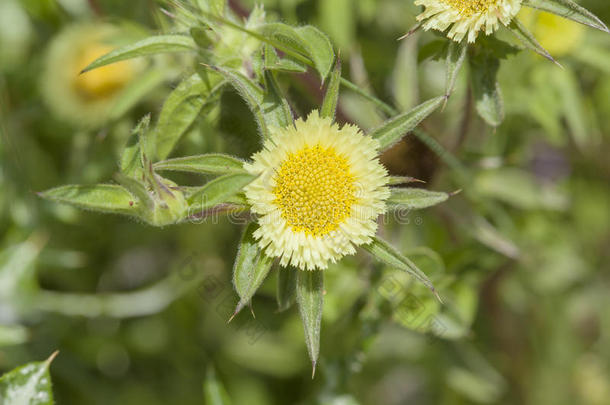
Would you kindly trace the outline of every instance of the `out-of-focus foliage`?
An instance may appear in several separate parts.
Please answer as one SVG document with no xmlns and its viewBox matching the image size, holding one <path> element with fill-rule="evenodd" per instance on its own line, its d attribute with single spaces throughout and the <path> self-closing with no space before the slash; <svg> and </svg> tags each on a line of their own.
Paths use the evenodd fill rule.
<svg viewBox="0 0 610 405">
<path fill-rule="evenodd" d="M 370 133 L 387 119 L 456 88 L 445 106 L 381 157 L 392 175 L 426 180 L 426 188 L 462 191 L 439 206 L 426 211 L 399 210 L 383 219 L 380 233 L 430 279 L 443 298 L 443 304 L 409 276 L 359 253 L 325 271 L 320 346 L 306 342 L 295 301 L 313 298 L 293 289 L 295 273 L 273 267 L 253 298 L 248 289 L 233 291 L 232 270 L 245 218 L 239 215 L 199 218 L 173 226 L 151 227 L 176 222 L 162 215 L 116 216 L 87 212 L 41 199 L 35 193 L 62 185 L 107 183 L 116 172 L 143 174 L 133 163 L 142 129 L 132 130 L 149 113 L 158 158 L 226 152 L 244 159 L 260 148 L 258 120 L 235 90 L 216 91 L 201 79 L 200 56 L 248 75 L 257 70 L 259 41 L 224 25 L 219 36 L 190 31 L 198 49 L 209 48 L 211 55 L 175 52 L 132 60 L 134 71 L 107 71 L 113 86 L 97 85 L 95 76 L 74 75 L 99 54 L 75 63 L 63 57 L 49 65 L 49 52 L 75 27 L 113 27 L 123 33 L 103 46 L 133 43 L 152 34 L 179 35 L 189 24 L 169 5 L 146 0 L 0 0 L 0 370 L 6 372 L 59 351 L 50 372 L 57 404 L 272 404 L 535 403 L 603 405 L 610 399 L 610 259 L 610 35 L 538 12 L 525 11 L 519 17 L 563 68 L 531 52 L 517 52 L 512 37 L 485 38 L 502 56 L 497 83 L 470 86 L 473 71 L 492 68 L 487 55 L 459 49 L 448 59 L 445 39 L 431 33 L 417 33 L 399 42 L 420 11 L 408 0 L 263 0 L 266 21 L 317 26 L 328 35 L 341 58 L 343 75 L 357 86 L 342 86 L 336 114 L 338 122 L 354 122 Z M 324 102 L 320 82 L 333 68 L 320 57 L 308 74 L 297 60 L 273 58 L 282 92 L 288 95 L 291 109 L 300 117 Z M 155 167 L 168 177 L 166 186 L 200 184 L 201 176 L 219 175 L 218 166 L 231 169 L 231 163 L 168 160 Z M 234 21 L 257 27 L 263 14 L 250 0 L 229 2 Z M 610 7 L 605 0 L 584 0 L 579 3 L 608 23 Z M 116 97 L 88 123 L 90 94 Z M 503 105 L 480 104 L 480 94 L 502 94 Z M 306 350 L 321 352 L 314 380 Z M 130 202 L 111 190 L 105 208 Z M 237 41 L 244 45 L 237 56 L 222 45 Z M 384 106 L 362 97 L 357 90 L 377 95 Z M 5 395 L 10 373 L 0 380 L 0 398 Z M 238 304 L 246 307 L 227 325 Z M 56 108 L 72 105 L 67 116 Z M 212 90 L 207 98 L 199 97 L 203 88 Z"/>
</svg>

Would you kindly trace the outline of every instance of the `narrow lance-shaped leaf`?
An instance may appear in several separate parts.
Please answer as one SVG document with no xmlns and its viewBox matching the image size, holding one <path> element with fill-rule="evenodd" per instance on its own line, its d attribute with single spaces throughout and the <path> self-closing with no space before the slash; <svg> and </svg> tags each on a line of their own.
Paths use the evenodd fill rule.
<svg viewBox="0 0 610 405">
<path fill-rule="evenodd" d="M 231 403 L 229 396 L 224 386 L 221 382 L 217 377 L 215 370 L 211 365 L 207 371 L 205 380 L 203 386 L 205 405 L 230 405 Z"/>
<path fill-rule="evenodd" d="M 446 78 L 445 93 L 446 97 L 449 97 L 453 91 L 459 73 L 463 65 L 463 63 L 466 57 L 468 46 L 465 40 L 458 43 L 454 41 L 449 41 L 447 56 L 445 61 L 446 67 Z"/>
<path fill-rule="evenodd" d="M 396 55 L 396 60 L 392 74 L 392 93 L 396 104 L 399 108 L 401 112 L 407 111 L 417 105 L 420 93 L 419 89 L 418 70 L 418 63 L 417 58 L 419 49 L 417 40 L 407 40 L 401 42 Z"/>
<path fill-rule="evenodd" d="M 312 362 L 312 379 L 315 374 L 316 367 L 319 354 L 321 325 L 323 306 L 324 284 L 324 272 L 319 270 L 309 271 L 299 270 L 297 275 L 296 292 L 296 298 L 303 324 L 306 344 L 310 358 Z"/>
<path fill-rule="evenodd" d="M 2 319 L 7 322 L 12 321 L 18 321 L 23 314 L 21 313 L 31 310 L 31 302 L 32 296 L 38 291 L 38 285 L 36 281 L 35 264 L 39 257 L 39 255 L 46 242 L 46 238 L 41 237 L 40 235 L 35 234 L 27 240 L 16 245 L 5 248 L 0 251 L 0 308 L 2 308 Z M 2 339 L 0 335 L 0 344 Z"/>
<path fill-rule="evenodd" d="M 372 243 L 362 246 L 363 248 L 383 263 L 396 268 L 409 274 L 431 290 L 440 302 L 440 298 L 435 289 L 430 279 L 410 260 L 385 241 L 374 236 Z"/>
<path fill-rule="evenodd" d="M 430 207 L 446 201 L 450 195 L 446 193 L 433 191 L 417 188 L 393 188 L 387 202 L 390 209 L 422 209 Z"/>
<path fill-rule="evenodd" d="M 123 150 L 119 164 L 121 172 L 128 176 L 137 177 L 137 173 L 143 169 L 140 157 L 140 149 L 138 127 L 135 128 L 127 140 Z"/>
<path fill-rule="evenodd" d="M 517 259 L 521 253 L 519 248 L 513 241 L 509 239 L 500 232 L 486 219 L 481 216 L 475 216 L 467 226 L 468 231 L 481 243 L 502 254 L 513 259 Z"/>
<path fill-rule="evenodd" d="M 537 41 L 532 33 L 517 19 L 513 19 L 508 27 L 508 28 L 512 33 L 526 48 L 531 50 L 535 52 L 560 66 L 545 48 Z"/>
<path fill-rule="evenodd" d="M 107 213 L 137 215 L 139 212 L 134 196 L 121 186 L 108 184 L 100 184 L 96 185 L 68 185 L 62 186 L 40 193 L 41 197 L 57 202 L 69 204 L 83 209 Z"/>
<path fill-rule="evenodd" d="M 497 74 L 499 67 L 499 60 L 493 56 L 485 53 L 480 54 L 470 58 L 471 69 L 470 70 L 471 80 L 476 109 L 481 118 L 490 125 L 496 127 L 500 125 L 504 118 L 504 106 L 500 88 L 497 79 Z"/>
<path fill-rule="evenodd" d="M 127 45 L 114 50 L 109 53 L 98 58 L 85 68 L 81 73 L 87 72 L 96 68 L 121 61 L 143 56 L 153 55 L 161 53 L 180 52 L 196 49 L 196 45 L 191 37 L 180 35 L 161 35 L 147 38 L 139 41 L 133 44 Z"/>
<path fill-rule="evenodd" d="M 219 175 L 237 173 L 247 173 L 243 167 L 244 161 L 230 155 L 216 154 L 209 154 L 190 156 L 172 159 L 167 160 L 155 163 L 153 167 L 156 170 L 164 170 L 186 172 L 201 174 L 206 174 Z"/>
<path fill-rule="evenodd" d="M 203 210 L 224 202 L 235 195 L 239 192 L 257 176 L 247 174 L 235 173 L 223 176 L 215 179 L 207 183 L 188 198 L 189 210 L 192 213 L 197 210 Z"/>
<path fill-rule="evenodd" d="M 586 9 L 570 0 L 524 0 L 523 5 L 552 13 L 563 17 L 605 32 L 609 32 L 608 27 L 597 17 Z"/>
<path fill-rule="evenodd" d="M 413 177 L 407 176 L 390 176 L 389 179 L 388 185 L 399 185 L 409 183 L 425 183 L 425 181 L 417 179 Z"/>
<path fill-rule="evenodd" d="M 279 311 L 283 311 L 289 308 L 295 302 L 296 288 L 296 279 L 299 270 L 291 266 L 284 268 L 280 268 L 278 271 L 277 285 L 276 292 L 276 297 Z"/>
<path fill-rule="evenodd" d="M 238 313 L 245 305 L 249 304 L 252 298 L 270 271 L 273 260 L 264 254 L 259 247 L 257 242 L 253 234 L 258 226 L 254 223 L 250 223 L 245 230 L 241 240 L 233 271 L 233 285 L 240 298 L 240 300 L 235 311 L 234 315 Z"/>
<path fill-rule="evenodd" d="M 339 98 L 341 79 L 341 63 L 339 59 L 337 59 L 334 69 L 330 77 L 330 80 L 328 84 L 321 109 L 321 117 L 329 117 L 334 121 Z"/>
<path fill-rule="evenodd" d="M 141 140 L 144 131 L 147 131 L 150 121 L 150 115 L 143 117 L 132 131 L 131 135 L 123 149 L 123 151 L 120 162 L 120 166 L 121 172 L 130 177 L 136 178 L 142 173 L 143 165 L 142 161 Z"/>
<path fill-rule="evenodd" d="M 154 133 L 155 156 L 159 159 L 166 159 L 180 139 L 186 132 L 196 119 L 205 104 L 212 99 L 213 96 L 219 93 L 224 83 L 220 76 L 214 74 L 208 75 L 208 82 L 203 81 L 199 74 L 194 74 L 181 82 L 170 94 L 166 100 L 161 111 Z"/>
<path fill-rule="evenodd" d="M 45 362 L 35 362 L 24 365 L 5 374 L 0 379 L 0 403 L 8 405 L 53 405 L 54 403 L 49 367 L 51 363 L 58 353 L 54 352 Z"/>
<path fill-rule="evenodd" d="M 266 89 L 261 106 L 266 125 L 268 127 L 287 127 L 293 123 L 293 119 L 291 111 L 287 101 L 283 95 L 275 77 L 274 71 L 266 71 L 264 75 L 265 79 Z"/>
<path fill-rule="evenodd" d="M 444 103 L 446 97 L 441 96 L 429 100 L 421 104 L 408 112 L 398 115 L 385 122 L 382 126 L 374 130 L 370 135 L 374 138 L 379 140 L 380 144 L 380 152 L 388 149 L 397 142 L 409 132 L 413 130 L 417 125 Z"/>
</svg>

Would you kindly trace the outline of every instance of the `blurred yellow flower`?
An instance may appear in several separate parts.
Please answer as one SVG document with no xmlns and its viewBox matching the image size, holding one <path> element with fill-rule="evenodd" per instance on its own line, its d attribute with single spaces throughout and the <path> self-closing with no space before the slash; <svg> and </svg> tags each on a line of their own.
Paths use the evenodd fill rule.
<svg viewBox="0 0 610 405">
<path fill-rule="evenodd" d="M 112 25 L 88 23 L 69 26 L 57 35 L 51 42 L 47 51 L 41 85 L 44 98 L 48 106 L 57 117 L 79 127 L 92 128 L 100 126 L 108 120 L 108 114 L 118 95 L 136 75 L 139 69 L 139 62 L 131 60 L 109 65 L 81 74 L 82 69 L 99 57 L 115 48 L 107 42 L 120 35 L 120 30 Z"/>
<path fill-rule="evenodd" d="M 527 8 L 522 10 L 519 14 L 520 19 L 534 34 L 539 43 L 553 56 L 558 57 L 571 53 L 578 46 L 582 43 L 584 38 L 586 27 L 580 24 L 547 12 L 538 11 Z"/>
<path fill-rule="evenodd" d="M 91 99 L 97 99 L 109 97 L 124 87 L 134 77 L 134 65 L 128 61 L 120 62 L 108 65 L 95 69 L 83 74 L 79 74 L 86 66 L 99 57 L 112 51 L 114 48 L 110 46 L 101 44 L 93 44 L 90 48 L 84 49 L 82 53 L 76 60 L 74 67 L 75 87 L 87 97 Z"/>
</svg>

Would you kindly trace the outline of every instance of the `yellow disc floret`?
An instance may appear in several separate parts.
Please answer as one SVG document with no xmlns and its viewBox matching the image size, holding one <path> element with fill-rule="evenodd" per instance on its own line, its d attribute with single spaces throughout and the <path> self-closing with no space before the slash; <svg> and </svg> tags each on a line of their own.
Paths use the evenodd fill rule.
<svg viewBox="0 0 610 405">
<path fill-rule="evenodd" d="M 355 201 L 355 191 L 354 178 L 350 171 L 349 165 L 346 158 L 337 154 L 334 148 L 330 147 L 325 148 L 318 144 L 312 147 L 307 147 L 295 153 L 291 153 L 281 165 L 277 173 L 276 184 L 273 192 L 276 197 L 275 203 L 280 207 L 283 217 L 295 232 L 302 232 L 315 236 L 322 236 L 336 229 L 350 214 L 352 205 Z"/>
<path fill-rule="evenodd" d="M 495 0 L 441 0 L 443 1 L 459 11 L 462 16 L 468 17 L 478 13 L 486 12 L 499 1 Z"/>
</svg>

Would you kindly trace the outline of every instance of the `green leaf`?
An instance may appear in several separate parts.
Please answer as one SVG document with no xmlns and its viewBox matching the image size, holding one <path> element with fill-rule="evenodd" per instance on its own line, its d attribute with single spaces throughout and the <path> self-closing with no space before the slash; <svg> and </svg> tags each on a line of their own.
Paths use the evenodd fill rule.
<svg viewBox="0 0 610 405">
<path fill-rule="evenodd" d="M 200 27 L 195 26 L 190 28 L 189 32 L 194 41 L 198 46 L 204 50 L 213 45 L 213 41 L 210 37 L 208 33 L 210 32 L 208 28 Z"/>
<path fill-rule="evenodd" d="M 576 145 L 584 151 L 587 147 L 593 143 L 591 137 L 592 131 L 588 127 L 588 120 L 585 106 L 587 105 L 583 95 L 577 74 L 573 70 L 567 69 L 555 69 L 552 73 L 552 79 L 555 83 L 555 87 L 560 97 L 561 102 L 566 121 Z"/>
<path fill-rule="evenodd" d="M 124 115 L 127 111 L 133 107 L 147 94 L 164 81 L 165 77 L 165 72 L 160 69 L 149 69 L 130 82 L 128 86 L 118 95 L 109 113 L 109 117 L 114 120 L 119 118 Z"/>
<path fill-rule="evenodd" d="M 474 238 L 484 245 L 512 259 L 518 259 L 521 254 L 519 247 L 511 240 L 505 236 L 485 218 L 477 214 L 475 217 L 470 219 L 468 224 L 463 224 L 466 229 L 472 234 Z"/>
<path fill-rule="evenodd" d="M 419 48 L 418 58 L 417 59 L 418 63 L 420 63 L 430 58 L 430 59 L 438 61 L 442 60 L 446 55 L 446 51 L 447 41 L 443 39 L 439 39 L 428 42 Z"/>
<path fill-rule="evenodd" d="M 120 168 L 122 173 L 128 176 L 135 178 L 142 175 L 143 167 L 141 145 L 141 141 L 149 127 L 150 119 L 150 115 L 147 115 L 142 118 L 133 130 L 124 147 L 120 163 Z"/>
<path fill-rule="evenodd" d="M 134 58 L 162 53 L 178 52 L 182 52 L 196 49 L 196 45 L 191 37 L 180 35 L 161 35 L 147 38 L 130 45 L 124 46 L 114 50 L 109 53 L 98 58 L 85 68 L 81 73 L 87 72 L 96 68 L 117 62 Z"/>
<path fill-rule="evenodd" d="M 279 311 L 284 311 L 291 307 L 295 300 L 296 290 L 296 280 L 299 270 L 290 266 L 285 268 L 280 268 L 278 272 L 276 295 L 277 302 Z"/>
<path fill-rule="evenodd" d="M 203 210 L 224 202 L 241 191 L 247 185 L 257 177 L 249 174 L 235 173 L 237 174 L 229 174 L 215 179 L 207 183 L 196 192 L 191 195 L 188 200 L 190 211 L 197 210 Z"/>
<path fill-rule="evenodd" d="M 380 127 L 374 130 L 370 135 L 374 138 L 379 140 L 380 144 L 380 152 L 388 149 L 396 143 L 408 133 L 414 129 L 419 123 L 427 117 L 446 101 L 446 97 L 442 96 L 428 100 L 408 112 L 398 115 L 388 120 Z"/>
<path fill-rule="evenodd" d="M 122 187 L 117 185 L 105 184 L 100 184 L 96 185 L 68 185 L 62 186 L 40 193 L 39 196 L 56 202 L 69 204 L 82 209 L 108 213 L 131 215 L 137 215 L 139 210 L 134 196 Z"/>
<path fill-rule="evenodd" d="M 430 279 L 411 261 L 400 253 L 393 247 L 385 241 L 379 238 L 375 237 L 371 243 L 363 246 L 363 248 L 382 262 L 409 274 L 432 291 L 440 302 L 440 299 Z"/>
<path fill-rule="evenodd" d="M 431 191 L 419 188 L 392 188 L 390 197 L 388 198 L 387 203 L 390 209 L 422 209 L 434 206 L 447 200 L 450 195 L 446 193 L 442 192 Z"/>
<path fill-rule="evenodd" d="M 454 41 L 449 41 L 447 56 L 445 61 L 446 71 L 446 76 L 445 95 L 449 98 L 455 86 L 456 80 L 465 60 L 468 48 L 468 44 L 464 41 L 457 43 Z"/>
<path fill-rule="evenodd" d="M 301 62 L 304 56 L 316 69 L 324 81 L 332 69 L 335 55 L 332 46 L 328 37 L 316 28 L 312 26 L 306 26 L 295 28 L 283 23 L 270 23 L 262 26 L 260 30 L 264 38 L 268 40 L 268 43 L 281 50 L 287 52 L 288 56 L 296 57 Z"/>
<path fill-rule="evenodd" d="M 504 107 L 500 88 L 497 79 L 497 75 L 500 64 L 498 58 L 483 52 L 470 58 L 471 71 L 470 69 L 471 80 L 476 110 L 481 118 L 490 125 L 496 127 L 500 125 L 504 118 Z"/>
<path fill-rule="evenodd" d="M 317 4 L 316 11 L 317 23 L 332 39 L 339 49 L 349 51 L 354 46 L 357 26 L 359 21 L 359 17 L 362 18 L 364 13 L 360 14 L 361 7 L 366 9 L 365 2 L 350 0 L 333 0 L 331 1 L 322 1 Z M 366 2 L 371 7 L 377 7 L 375 2 Z"/>
<path fill-rule="evenodd" d="M 331 70 L 335 60 L 335 54 L 331 43 L 327 36 L 314 26 L 306 25 L 295 29 L 299 35 L 300 35 L 306 45 L 308 56 L 313 62 L 316 69 L 319 73 L 324 83 Z"/>
<path fill-rule="evenodd" d="M 296 60 L 289 57 L 280 58 L 277 54 L 274 48 L 270 45 L 266 43 L 264 50 L 264 60 L 265 66 L 263 67 L 267 70 L 271 70 L 292 73 L 306 73 L 308 66 L 299 61 Z"/>
<path fill-rule="evenodd" d="M 23 313 L 28 311 L 32 295 L 38 290 L 38 285 L 36 281 L 35 264 L 46 241 L 39 236 L 35 234 L 25 241 L 16 245 L 8 247 L 0 251 L 0 308 L 2 308 L 0 320 L 11 321 L 17 321 Z"/>
<path fill-rule="evenodd" d="M 24 343 L 28 340 L 28 330 L 23 326 L 16 324 L 0 324 L 0 349 L 7 346 L 18 345 Z M 7 314 L 3 313 L 3 317 L 5 318 Z"/>
<path fill-rule="evenodd" d="M 336 64 L 329 81 L 322 105 L 320 114 L 322 118 L 327 117 L 331 118 L 334 121 L 339 98 L 340 87 L 341 81 L 341 63 L 338 58 Z"/>
<path fill-rule="evenodd" d="M 417 179 L 413 177 L 405 176 L 390 176 L 388 185 L 398 185 L 410 183 L 425 183 L 424 181 Z"/>
<path fill-rule="evenodd" d="M 535 52 L 549 60 L 559 65 L 550 54 L 547 50 L 543 48 L 541 44 L 537 41 L 531 32 L 517 19 L 513 19 L 508 27 L 508 28 L 512 33 L 526 48 L 531 50 Z"/>
<path fill-rule="evenodd" d="M 246 305 L 250 303 L 251 299 L 267 276 L 273 263 L 273 259 L 265 255 L 260 249 L 256 240 L 253 235 L 254 231 L 259 227 L 254 223 L 249 223 L 245 230 L 240 243 L 233 271 L 233 285 L 240 298 L 240 300 L 235 311 L 235 315 Z"/>
<path fill-rule="evenodd" d="M 11 405 L 52 405 L 54 404 L 49 367 L 58 352 L 54 352 L 45 362 L 35 362 L 27 364 L 11 371 L 0 378 L 0 400 L 2 404 Z"/>
<path fill-rule="evenodd" d="M 203 81 L 199 74 L 194 74 L 181 82 L 170 94 L 166 100 L 161 111 L 154 133 L 155 145 L 155 155 L 158 159 L 165 160 L 180 139 L 197 118 L 205 104 L 211 100 L 215 95 L 219 93 L 224 84 L 220 77 L 216 75 L 208 75 L 209 82 Z"/>
<path fill-rule="evenodd" d="M 315 374 L 316 367 L 319 354 L 321 325 L 324 296 L 324 272 L 317 270 L 309 271 L 299 270 L 297 275 L 296 286 L 296 299 L 303 324 L 306 344 L 309 356 L 312 362 L 312 379 Z"/>
<path fill-rule="evenodd" d="M 153 210 L 156 204 L 154 198 L 149 192 L 144 184 L 138 180 L 134 178 L 119 173 L 115 175 L 115 179 L 126 189 L 133 195 L 136 197 L 141 207 L 149 211 Z"/>
<path fill-rule="evenodd" d="M 205 405 L 230 405 L 231 403 L 230 399 L 226 390 L 224 386 L 217 377 L 215 370 L 213 366 L 209 366 L 207 371 L 206 376 L 203 387 L 204 393 Z"/>
<path fill-rule="evenodd" d="M 265 80 L 267 85 L 267 92 L 256 83 L 239 72 L 214 66 L 209 67 L 224 76 L 227 81 L 232 85 L 248 105 L 254 115 L 263 138 L 267 138 L 270 136 L 269 127 L 284 127 L 292 122 L 292 117 L 286 101 L 282 96 L 275 80 L 270 72 L 266 72 Z"/>
<path fill-rule="evenodd" d="M 293 119 L 291 111 L 287 101 L 283 95 L 275 76 L 274 72 L 270 71 L 266 71 L 264 75 L 265 78 L 266 90 L 265 94 L 263 98 L 262 109 L 267 127 L 285 128 L 293 123 Z"/>
<path fill-rule="evenodd" d="M 171 159 L 155 163 L 153 166 L 155 170 L 163 170 L 187 172 L 201 174 L 205 174 L 220 175 L 236 173 L 247 173 L 243 167 L 244 161 L 229 155 L 215 153 L 211 154 L 197 155 Z"/>
<path fill-rule="evenodd" d="M 396 60 L 392 76 L 392 93 L 395 101 L 401 112 L 407 111 L 417 105 L 419 98 L 419 88 L 417 54 L 419 48 L 417 40 L 403 40 L 398 50 L 396 56 Z"/>
<path fill-rule="evenodd" d="M 524 0 L 522 5 L 549 12 L 591 27 L 605 32 L 609 32 L 608 27 L 597 17 L 586 9 L 570 0 Z"/>
<path fill-rule="evenodd" d="M 226 80 L 230 83 L 244 100 L 255 116 L 260 132 L 264 138 L 269 138 L 269 132 L 262 106 L 265 95 L 263 89 L 254 82 L 239 72 L 214 66 L 210 66 L 210 68 L 224 76 Z"/>
</svg>

